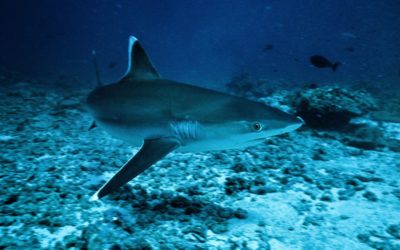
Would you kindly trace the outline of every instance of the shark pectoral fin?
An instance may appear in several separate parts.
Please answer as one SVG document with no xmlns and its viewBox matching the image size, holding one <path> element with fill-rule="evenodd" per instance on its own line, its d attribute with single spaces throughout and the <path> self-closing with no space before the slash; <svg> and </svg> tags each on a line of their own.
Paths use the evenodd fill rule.
<svg viewBox="0 0 400 250">
<path fill-rule="evenodd" d="M 115 175 L 92 196 L 90 200 L 97 200 L 113 192 L 137 176 L 149 167 L 164 157 L 169 153 L 175 149 L 180 146 L 179 140 L 173 137 L 164 137 L 166 138 L 149 139 L 145 140 L 143 145 L 137 154 L 132 157 Z"/>
<path fill-rule="evenodd" d="M 130 36 L 129 40 L 128 61 L 128 68 L 126 73 L 123 79 L 157 79 L 161 77 L 151 62 L 145 51 L 138 41 L 134 36 Z"/>
</svg>

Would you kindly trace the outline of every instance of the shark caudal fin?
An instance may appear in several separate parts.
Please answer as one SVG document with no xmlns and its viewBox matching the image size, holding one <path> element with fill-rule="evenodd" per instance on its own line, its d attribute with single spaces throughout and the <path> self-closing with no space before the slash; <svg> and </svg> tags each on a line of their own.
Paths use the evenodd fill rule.
<svg viewBox="0 0 400 250">
<path fill-rule="evenodd" d="M 143 145 L 139 152 L 130 159 L 117 173 L 94 194 L 89 200 L 93 201 L 97 200 L 115 191 L 122 186 L 137 176 L 149 167 L 164 157 L 175 149 L 180 146 L 180 142 L 176 138 L 170 137 L 165 138 L 151 139 L 145 140 Z"/>
<path fill-rule="evenodd" d="M 134 36 L 130 36 L 129 40 L 128 59 L 128 66 L 127 71 L 123 79 L 157 79 L 161 77 L 151 62 L 149 58 L 143 48 L 138 41 Z"/>
</svg>

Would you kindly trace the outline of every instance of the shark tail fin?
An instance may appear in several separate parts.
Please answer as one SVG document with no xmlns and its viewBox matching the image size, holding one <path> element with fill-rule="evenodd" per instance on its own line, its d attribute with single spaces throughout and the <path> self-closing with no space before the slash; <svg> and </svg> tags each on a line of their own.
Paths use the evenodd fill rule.
<svg viewBox="0 0 400 250">
<path fill-rule="evenodd" d="M 93 62 L 95 69 L 96 77 L 97 87 L 101 87 L 103 85 L 100 78 L 100 72 L 99 67 L 97 61 L 96 55 L 96 51 L 94 50 L 92 50 Z"/>
<path fill-rule="evenodd" d="M 332 70 L 335 72 L 340 64 L 342 63 L 339 62 L 337 62 L 332 65 Z"/>
<path fill-rule="evenodd" d="M 127 71 L 123 79 L 156 79 L 160 78 L 160 76 L 147 55 L 145 51 L 138 41 L 137 37 L 130 36 L 129 40 L 128 65 Z"/>
</svg>

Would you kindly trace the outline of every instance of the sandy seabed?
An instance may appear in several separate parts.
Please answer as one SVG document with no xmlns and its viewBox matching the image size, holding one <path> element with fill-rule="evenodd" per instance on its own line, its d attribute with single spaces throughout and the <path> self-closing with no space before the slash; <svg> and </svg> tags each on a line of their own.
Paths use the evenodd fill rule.
<svg viewBox="0 0 400 250">
<path fill-rule="evenodd" d="M 95 202 L 88 201 L 90 197 L 137 149 L 113 138 L 99 128 L 88 131 L 92 119 L 81 104 L 89 90 L 66 90 L 46 89 L 26 83 L 21 83 L 9 88 L 2 88 L 0 94 L 0 204 L 0 249 L 254 249 L 400 249 L 400 153 L 387 148 L 366 150 L 350 146 L 343 142 L 342 134 L 313 130 L 306 127 L 292 133 L 271 138 L 255 147 L 233 151 L 208 152 L 195 154 L 172 153 L 115 193 Z M 400 125 L 393 123 L 380 123 L 381 127 L 387 130 L 387 136 L 400 140 Z"/>
</svg>

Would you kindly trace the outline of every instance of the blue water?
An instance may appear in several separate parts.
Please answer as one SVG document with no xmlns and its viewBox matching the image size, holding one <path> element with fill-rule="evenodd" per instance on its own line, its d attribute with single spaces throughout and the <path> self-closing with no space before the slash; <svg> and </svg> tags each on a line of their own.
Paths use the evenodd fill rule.
<svg viewBox="0 0 400 250">
<path fill-rule="evenodd" d="M 400 36 L 400 4 L 397 0 L 373 1 L 352 0 L 346 1 L 319 1 L 315 0 L 295 1 L 271 1 L 249 0 L 233 1 L 221 0 L 183 1 L 179 0 L 161 1 L 144 0 L 126 1 L 58 1 L 44 0 L 40 1 L 1 1 L 0 6 L 0 63 L 3 67 L 37 77 L 75 76 L 90 82 L 95 82 L 91 60 L 91 50 L 97 50 L 103 78 L 109 82 L 117 81 L 126 68 L 127 37 L 132 34 L 139 38 L 161 74 L 168 78 L 203 85 L 221 85 L 238 73 L 247 72 L 262 78 L 282 78 L 293 82 L 304 81 L 330 82 L 355 80 L 378 81 L 393 81 L 399 78 L 400 53 L 398 43 Z M 317 70 L 309 65 L 308 58 L 314 54 L 322 54 L 334 61 L 342 61 L 342 66 L 336 74 L 323 70 Z M 274 49 L 263 51 L 265 44 L 272 44 Z M 118 63 L 112 69 L 108 68 L 109 63 Z M 352 53 L 345 48 L 354 48 Z"/>
</svg>

